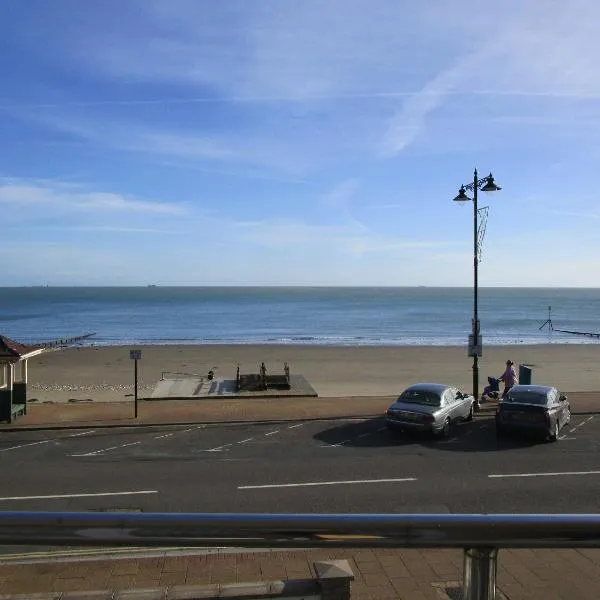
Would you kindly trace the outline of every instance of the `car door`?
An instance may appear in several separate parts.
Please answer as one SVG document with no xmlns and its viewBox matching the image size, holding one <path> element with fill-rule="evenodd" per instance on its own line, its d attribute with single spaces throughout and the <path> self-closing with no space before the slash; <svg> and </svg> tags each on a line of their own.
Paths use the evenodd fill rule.
<svg viewBox="0 0 600 600">
<path fill-rule="evenodd" d="M 564 413 L 563 408 L 560 403 L 558 394 L 556 390 L 552 390 L 548 396 L 548 409 L 550 413 L 558 423 L 559 429 L 563 426 L 564 422 Z M 550 424 L 553 426 L 553 423 Z"/>
<path fill-rule="evenodd" d="M 562 400 L 563 396 L 558 390 L 554 391 L 557 403 L 559 408 L 558 409 L 560 415 L 560 419 L 559 428 L 568 423 L 569 417 L 569 404 L 566 399 Z"/>
<path fill-rule="evenodd" d="M 462 404 L 462 400 L 459 396 L 458 390 L 454 388 L 450 388 L 446 390 L 444 395 L 446 404 L 449 408 L 449 416 L 452 421 L 457 421 L 462 417 L 461 410 Z"/>
</svg>

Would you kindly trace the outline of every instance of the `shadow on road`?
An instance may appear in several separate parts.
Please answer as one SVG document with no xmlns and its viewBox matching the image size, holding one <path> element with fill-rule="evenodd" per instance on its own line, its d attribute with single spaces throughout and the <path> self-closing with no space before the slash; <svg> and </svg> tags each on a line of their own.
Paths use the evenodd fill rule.
<svg viewBox="0 0 600 600">
<path fill-rule="evenodd" d="M 449 436 L 445 438 L 437 437 L 430 434 L 406 431 L 388 431 L 384 419 L 376 418 L 360 422 L 345 423 L 341 425 L 323 430 L 314 435 L 314 439 L 322 443 L 333 446 L 360 448 L 400 447 L 413 448 L 417 447 L 428 448 L 446 452 L 491 452 L 517 450 L 533 446 L 545 444 L 541 440 L 527 436 L 510 436 L 496 437 L 494 418 L 478 418 L 473 421 L 454 425 Z"/>
</svg>

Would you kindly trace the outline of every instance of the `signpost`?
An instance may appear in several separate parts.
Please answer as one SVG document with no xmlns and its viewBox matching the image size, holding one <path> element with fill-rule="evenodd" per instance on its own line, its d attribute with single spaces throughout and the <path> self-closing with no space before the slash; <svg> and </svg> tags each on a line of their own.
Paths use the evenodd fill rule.
<svg viewBox="0 0 600 600">
<path fill-rule="evenodd" d="M 142 351 L 138 349 L 130 350 L 130 359 L 134 361 L 134 416 L 137 420 L 138 414 L 138 362 L 142 357 Z"/>
<path fill-rule="evenodd" d="M 475 336 L 471 334 L 468 337 L 468 357 L 481 357 L 483 353 L 482 352 L 482 336 L 480 335 L 477 336 L 477 340 L 475 340 Z"/>
</svg>

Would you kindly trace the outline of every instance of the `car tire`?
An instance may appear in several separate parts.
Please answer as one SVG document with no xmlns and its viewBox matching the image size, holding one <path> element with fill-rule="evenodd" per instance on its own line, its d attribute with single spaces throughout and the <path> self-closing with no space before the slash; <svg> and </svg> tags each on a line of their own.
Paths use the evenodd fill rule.
<svg viewBox="0 0 600 600">
<path fill-rule="evenodd" d="M 549 435 L 549 440 L 550 442 L 554 442 L 558 441 L 559 435 L 559 426 L 558 419 L 557 419 L 552 430 Z"/>
<path fill-rule="evenodd" d="M 473 419 L 474 410 L 474 406 L 475 405 L 471 404 L 469 412 L 466 418 L 464 419 L 467 421 L 472 421 Z"/>
<path fill-rule="evenodd" d="M 444 422 L 443 427 L 438 435 L 442 438 L 447 438 L 450 436 L 451 426 L 451 422 L 450 418 L 446 418 Z"/>
</svg>

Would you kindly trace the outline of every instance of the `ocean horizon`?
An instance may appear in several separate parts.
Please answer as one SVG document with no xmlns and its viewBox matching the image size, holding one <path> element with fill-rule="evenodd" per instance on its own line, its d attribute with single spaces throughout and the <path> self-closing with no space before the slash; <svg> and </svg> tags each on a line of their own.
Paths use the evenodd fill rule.
<svg viewBox="0 0 600 600">
<path fill-rule="evenodd" d="M 94 333 L 80 345 L 184 344 L 306 344 L 342 346 L 466 346 L 473 310 L 473 287 L 340 287 L 288 286 L 150 286 L 97 286 L 75 287 L 38 285 L 0 288 L 0 335 L 30 343 Z M 538 328 L 548 319 L 548 307 L 552 306 L 552 321 L 555 329 L 600 333 L 600 288 L 533 288 L 479 287 L 479 314 L 484 345 L 539 344 L 599 344 L 599 339 Z"/>
</svg>

